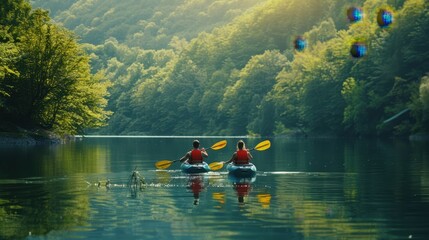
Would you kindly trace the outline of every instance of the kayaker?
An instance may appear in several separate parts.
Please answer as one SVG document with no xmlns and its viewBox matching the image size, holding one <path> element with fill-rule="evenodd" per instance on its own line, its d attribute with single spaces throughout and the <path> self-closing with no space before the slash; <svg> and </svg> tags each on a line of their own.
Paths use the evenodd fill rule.
<svg viewBox="0 0 429 240">
<path fill-rule="evenodd" d="M 194 140 L 193 143 L 193 150 L 190 151 L 185 154 L 180 160 L 180 162 L 185 162 L 185 161 L 190 164 L 193 164 L 202 163 L 204 158 L 208 157 L 208 155 L 205 149 L 203 148 L 199 149 L 200 143 L 198 140 Z"/>
<path fill-rule="evenodd" d="M 232 162 L 237 165 L 244 164 L 248 164 L 253 157 L 250 153 L 248 149 L 245 148 L 245 144 L 244 141 L 240 140 L 239 140 L 237 144 L 237 151 L 233 153 L 231 159 L 224 163 L 227 164 L 231 162 Z"/>
</svg>

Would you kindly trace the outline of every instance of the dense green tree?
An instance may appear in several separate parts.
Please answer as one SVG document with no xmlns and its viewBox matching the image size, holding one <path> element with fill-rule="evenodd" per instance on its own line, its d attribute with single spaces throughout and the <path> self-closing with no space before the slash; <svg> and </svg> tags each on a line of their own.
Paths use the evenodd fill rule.
<svg viewBox="0 0 429 240">
<path fill-rule="evenodd" d="M 18 56 L 19 50 L 16 43 L 18 39 L 19 33 L 29 14 L 31 7 L 26 1 L 22 0 L 18 1 L 8 0 L 3 0 L 0 6 L 0 82 L 0 114 L 5 115 L 5 112 L 8 107 L 5 102 L 10 96 L 12 89 L 12 85 L 8 83 L 8 77 L 15 77 L 19 75 L 19 73 L 16 69 L 15 63 Z"/>
<path fill-rule="evenodd" d="M 52 23 L 46 11 L 36 9 L 20 21 L 4 22 L 7 30 L 16 29 L 9 35 L 7 31 L 2 31 L 3 36 L 11 36 L 6 43 L 1 43 L 1 47 L 5 49 L 2 53 L 2 72 L 0 80 L 1 92 L 2 121 L 8 120 L 25 127 L 41 127 L 63 134 L 71 134 L 82 132 L 87 128 L 99 127 L 105 124 L 109 113 L 104 110 L 108 100 L 104 98 L 107 94 L 108 81 L 100 74 L 93 77 L 90 73 L 89 59 L 77 43 L 76 39 L 71 32 Z M 26 12 L 28 5 L 17 5 L 19 9 L 9 8 L 9 11 Z M 7 90 L 3 90 L 3 86 L 7 86 Z"/>
<path fill-rule="evenodd" d="M 302 58 L 296 58 L 287 69 L 280 72 L 277 77 L 277 82 L 272 91 L 270 96 L 275 104 L 277 125 L 285 131 L 285 129 L 303 129 L 307 127 L 307 124 L 303 112 L 302 98 L 304 87 L 304 82 L 301 80 L 303 71 L 296 71 L 303 65 L 297 64 Z"/>
<path fill-rule="evenodd" d="M 0 42 L 0 113 L 4 105 L 5 98 L 9 97 L 11 89 L 5 82 L 5 77 L 12 75 L 18 76 L 20 74 L 16 71 L 14 63 L 18 55 L 18 49 L 16 45 L 13 41 L 11 36 L 6 32 L 8 31 L 0 30 L 0 37 L 3 41 Z"/>
<path fill-rule="evenodd" d="M 285 56 L 276 51 L 266 51 L 265 54 L 254 56 L 241 71 L 239 80 L 225 92 L 224 99 L 220 106 L 229 120 L 229 127 L 232 131 L 231 134 L 243 135 L 247 133 L 248 124 L 254 121 L 258 121 L 254 118 L 260 118 L 260 116 L 256 116 L 252 113 L 256 112 L 261 103 L 263 97 L 271 90 L 275 83 L 275 78 L 285 65 L 287 61 Z M 252 131 L 260 134 L 259 124 L 257 124 Z"/>
<path fill-rule="evenodd" d="M 26 21 L 30 13 L 31 9 L 31 5 L 25 0 L 2 0 L 0 7 L 0 26 L 2 26 L 2 31 L 6 30 L 11 35 L 14 40 L 17 40 L 17 36 L 21 33 L 21 28 Z M 3 42 L 7 39 L 2 39 Z"/>
</svg>

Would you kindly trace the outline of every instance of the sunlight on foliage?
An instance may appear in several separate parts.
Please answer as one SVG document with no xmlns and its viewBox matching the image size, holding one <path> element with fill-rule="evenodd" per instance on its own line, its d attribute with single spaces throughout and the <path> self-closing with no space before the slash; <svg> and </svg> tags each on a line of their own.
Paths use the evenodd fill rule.
<svg viewBox="0 0 429 240">
<path fill-rule="evenodd" d="M 200 0 L 190 1 L 156 1 L 145 4 L 134 0 L 120 2 L 108 0 L 101 7 L 90 1 L 80 1 L 73 5 L 34 1 L 41 6 L 49 6 L 55 9 L 54 19 L 79 33 L 91 61 L 91 75 L 101 71 L 111 82 L 106 110 L 112 113 L 108 124 L 98 133 L 119 134 L 135 133 L 148 134 L 236 134 L 272 135 L 282 132 L 279 123 L 292 132 L 335 135 L 408 135 L 423 128 L 423 104 L 419 102 L 417 81 L 426 75 L 429 52 L 426 41 L 428 29 L 428 4 L 425 0 L 392 1 L 382 0 L 336 1 L 332 0 L 314 1 L 307 0 L 219 1 Z M 389 126 L 383 125 L 383 121 L 412 105 L 412 113 Z M 378 18 L 381 9 L 389 10 L 395 20 L 387 26 L 380 27 Z M 353 58 L 351 52 L 354 42 L 366 44 L 365 57 Z M 346 11 L 352 7 L 362 9 L 360 21 L 349 22 Z M 307 44 L 304 51 L 294 51 L 295 36 L 302 36 Z M 3 83 L 0 91 L 7 89 Z"/>
</svg>

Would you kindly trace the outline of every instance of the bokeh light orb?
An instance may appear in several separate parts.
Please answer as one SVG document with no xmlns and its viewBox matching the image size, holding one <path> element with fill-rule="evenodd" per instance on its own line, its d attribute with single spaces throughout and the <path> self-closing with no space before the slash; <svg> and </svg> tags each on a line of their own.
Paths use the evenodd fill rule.
<svg viewBox="0 0 429 240">
<path fill-rule="evenodd" d="M 363 16 L 363 10 L 361 8 L 353 7 L 349 7 L 347 11 L 347 16 L 350 22 L 353 23 L 357 22 L 361 20 L 362 20 Z"/>
<path fill-rule="evenodd" d="M 393 16 L 392 12 L 385 9 L 381 9 L 378 11 L 377 18 L 377 22 L 380 27 L 387 27 L 391 24 L 393 23 Z"/>
<path fill-rule="evenodd" d="M 367 47 L 365 43 L 363 42 L 354 42 L 351 47 L 350 52 L 351 56 L 355 58 L 360 58 L 366 55 L 367 53 Z"/>
<path fill-rule="evenodd" d="M 307 47 L 307 43 L 305 39 L 301 36 L 297 36 L 294 41 L 294 48 L 298 51 L 302 51 Z"/>
</svg>

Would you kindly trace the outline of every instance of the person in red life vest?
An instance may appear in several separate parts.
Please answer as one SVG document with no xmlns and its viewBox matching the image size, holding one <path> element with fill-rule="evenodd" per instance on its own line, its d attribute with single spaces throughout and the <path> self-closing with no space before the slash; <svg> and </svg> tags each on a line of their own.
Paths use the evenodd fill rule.
<svg viewBox="0 0 429 240">
<path fill-rule="evenodd" d="M 185 154 L 180 160 L 180 162 L 185 162 L 185 161 L 190 164 L 195 164 L 202 163 L 204 158 L 208 157 L 208 155 L 205 149 L 204 148 L 200 149 L 199 150 L 199 146 L 200 144 L 198 140 L 194 140 L 193 143 L 193 149 Z"/>
<path fill-rule="evenodd" d="M 237 165 L 244 164 L 248 164 L 253 157 L 248 150 L 248 149 L 245 148 L 245 144 L 244 141 L 240 140 L 239 140 L 237 144 L 237 151 L 232 155 L 231 159 L 224 163 L 227 164 L 231 162 L 232 162 Z"/>
</svg>

